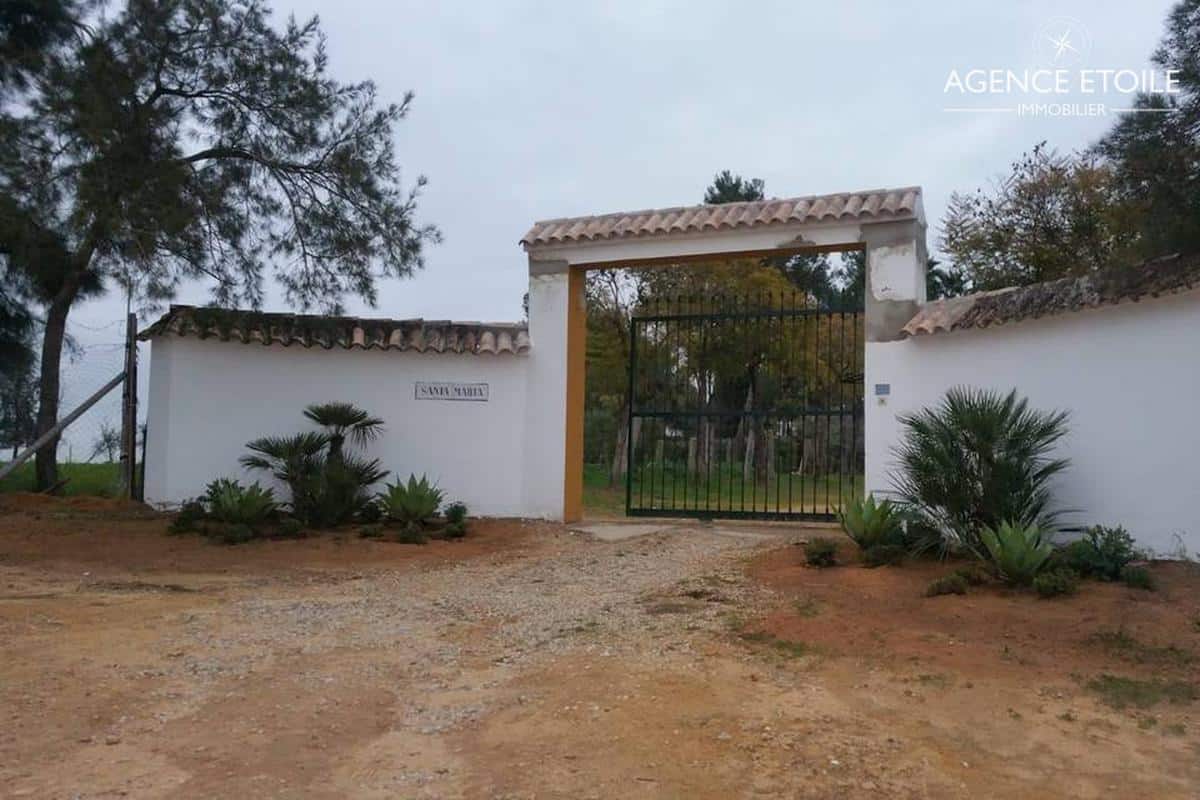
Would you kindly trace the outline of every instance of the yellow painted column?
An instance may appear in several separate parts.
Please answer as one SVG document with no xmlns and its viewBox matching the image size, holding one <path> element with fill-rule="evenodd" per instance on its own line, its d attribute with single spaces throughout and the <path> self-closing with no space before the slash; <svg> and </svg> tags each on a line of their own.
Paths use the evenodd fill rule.
<svg viewBox="0 0 1200 800">
<path fill-rule="evenodd" d="M 586 340 L 586 269 L 570 266 L 568 276 L 568 288 L 566 396 L 564 488 L 563 517 L 565 522 L 579 521 L 583 515 L 583 449 L 585 398 Z"/>
</svg>

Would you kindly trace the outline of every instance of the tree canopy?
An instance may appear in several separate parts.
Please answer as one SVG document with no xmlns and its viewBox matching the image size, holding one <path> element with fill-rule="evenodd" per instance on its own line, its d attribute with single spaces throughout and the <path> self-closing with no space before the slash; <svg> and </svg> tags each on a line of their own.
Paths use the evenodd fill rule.
<svg viewBox="0 0 1200 800">
<path fill-rule="evenodd" d="M 1109 169 L 1092 159 L 1059 155 L 1040 144 L 1012 165 L 1011 173 L 988 189 L 968 194 L 952 193 L 942 224 L 940 247 L 968 277 L 974 289 L 983 290 L 1028 284 L 1070 275 L 1081 274 L 1103 267 L 1125 248 L 1129 238 L 1114 205 L 1114 189 Z"/>
<path fill-rule="evenodd" d="M 69 36 L 49 46 L 18 86 L 5 92 L 0 107 L 0 246 L 6 272 L 23 276 L 31 298 L 45 309 L 38 429 L 48 431 L 57 418 L 59 364 L 68 311 L 81 297 L 117 285 L 138 296 L 166 297 L 187 279 L 208 282 L 218 303 L 260 305 L 270 277 L 293 306 L 337 312 L 348 295 L 374 304 L 380 277 L 405 277 L 421 266 L 423 246 L 438 239 L 437 230 L 414 219 L 421 178 L 404 187 L 392 140 L 393 127 L 410 111 L 411 93 L 396 103 L 381 103 L 372 81 L 345 84 L 330 78 L 324 36 L 316 19 L 276 26 L 262 0 L 129 0 L 121 8 L 76 21 Z M 54 443 L 39 454 L 37 476 L 42 487 L 54 480 Z"/>
<path fill-rule="evenodd" d="M 735 175 L 729 170 L 724 170 L 715 174 L 712 183 L 706 188 L 704 196 L 704 203 L 709 205 L 737 202 L 755 201 L 764 199 L 765 182 L 759 178 L 746 179 L 739 175 Z"/>
</svg>

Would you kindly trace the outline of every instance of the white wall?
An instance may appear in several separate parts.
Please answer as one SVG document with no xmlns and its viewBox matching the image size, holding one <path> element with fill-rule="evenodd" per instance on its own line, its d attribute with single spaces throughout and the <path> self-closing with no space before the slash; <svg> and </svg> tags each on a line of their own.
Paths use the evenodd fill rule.
<svg viewBox="0 0 1200 800">
<path fill-rule="evenodd" d="M 524 469 L 527 376 L 531 359 L 528 355 L 461 355 L 269 346 L 160 336 L 152 340 L 145 498 L 151 503 L 174 503 L 201 494 L 207 481 L 228 475 L 269 483 L 266 473 L 245 473 L 237 463 L 248 441 L 264 435 L 289 434 L 314 427 L 302 417 L 302 409 L 311 402 L 349 401 L 386 420 L 386 433 L 366 451 L 399 476 L 426 473 L 446 490 L 448 499 L 462 499 L 476 515 L 535 516 L 525 502 Z M 488 382 L 488 402 L 415 400 L 415 381 Z"/>
<path fill-rule="evenodd" d="M 1060 483 L 1056 497 L 1062 507 L 1082 509 L 1073 519 L 1085 524 L 1123 525 L 1144 545 L 1163 555 L 1178 550 L 1180 537 L 1191 554 L 1200 550 L 1200 424 L 1200 290 L 1185 294 L 1007 324 L 995 328 L 928 335 L 891 342 L 866 343 L 866 464 L 868 489 L 879 493 L 891 489 L 892 450 L 900 434 L 895 415 L 937 403 L 948 387 L 962 385 L 1020 391 L 1038 409 L 1064 409 L 1071 412 L 1070 434 L 1060 449 L 1073 463 Z M 891 394 L 881 403 L 874 395 L 875 384 L 890 384 Z"/>
</svg>

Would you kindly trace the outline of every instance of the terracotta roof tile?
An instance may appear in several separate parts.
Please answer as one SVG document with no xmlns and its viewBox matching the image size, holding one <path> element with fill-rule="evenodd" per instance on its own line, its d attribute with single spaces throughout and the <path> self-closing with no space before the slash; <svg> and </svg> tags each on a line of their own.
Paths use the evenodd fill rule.
<svg viewBox="0 0 1200 800">
<path fill-rule="evenodd" d="M 637 211 L 548 220 L 535 223 L 520 241 L 527 248 L 574 242 L 608 240 L 710 230 L 743 228 L 792 223 L 857 220 L 890 221 L 916 218 L 921 204 L 921 190 L 918 186 L 829 195 Z"/>
<path fill-rule="evenodd" d="M 532 347 L 525 324 L 386 319 L 311 315 L 173 305 L 168 312 L 138 335 L 141 340 L 170 335 L 269 345 L 353 349 L 414 351 L 424 353 L 483 354 L 524 353 Z"/>
<path fill-rule="evenodd" d="M 1014 287 L 931 302 L 924 305 L 902 330 L 911 336 L 986 327 L 1033 318 L 1187 291 L 1200 286 L 1200 254 L 1176 255 L 1144 261 L 1135 265 L 1110 268 L 1090 274 L 1020 287 Z"/>
</svg>

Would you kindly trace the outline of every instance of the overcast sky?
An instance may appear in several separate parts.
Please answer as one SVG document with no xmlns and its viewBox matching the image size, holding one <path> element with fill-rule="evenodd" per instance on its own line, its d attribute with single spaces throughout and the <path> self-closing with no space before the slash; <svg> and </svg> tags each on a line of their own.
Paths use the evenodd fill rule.
<svg viewBox="0 0 1200 800">
<path fill-rule="evenodd" d="M 319 15 L 328 37 L 331 71 L 342 80 L 374 79 L 384 100 L 397 100 L 410 88 L 417 94 L 410 117 L 396 130 L 397 153 L 409 179 L 424 173 L 430 181 L 419 207 L 419 219 L 440 226 L 445 242 L 428 250 L 426 270 L 411 280 L 386 282 L 374 312 L 350 301 L 352 312 L 384 316 L 500 320 L 519 319 L 527 269 L 518 240 L 535 219 L 696 203 L 714 172 L 724 169 L 765 180 L 768 196 L 780 197 L 918 184 L 924 188 L 932 247 L 949 193 L 974 189 L 1005 170 L 1010 162 L 1043 138 L 1062 151 L 1085 147 L 1112 124 L 1112 117 L 1033 118 L 1007 113 L 950 113 L 944 107 L 965 104 L 942 93 L 950 69 L 1035 67 L 1044 26 L 1056 17 L 1075 17 L 1084 29 L 1072 41 L 1089 44 L 1083 66 L 1144 69 L 1161 32 L 1169 2 L 825 2 L 545 2 L 386 2 L 382 0 L 304 0 L 276 5 L 277 14 Z M 84 343 L 113 342 L 119 317 L 123 305 L 114 297 L 76 308 L 72 332 Z M 180 293 L 179 302 L 206 302 L 206 287 L 194 284 Z M 267 307 L 283 309 L 277 294 Z"/>
</svg>

